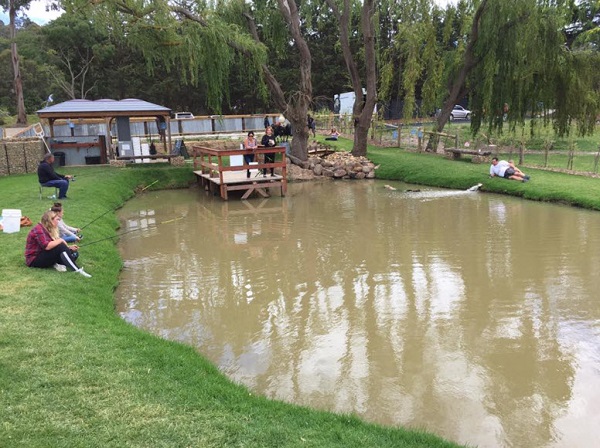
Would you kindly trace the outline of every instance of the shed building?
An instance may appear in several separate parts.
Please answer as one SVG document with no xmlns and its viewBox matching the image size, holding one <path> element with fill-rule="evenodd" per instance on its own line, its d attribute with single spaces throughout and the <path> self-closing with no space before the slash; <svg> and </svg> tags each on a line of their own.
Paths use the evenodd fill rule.
<svg viewBox="0 0 600 448">
<path fill-rule="evenodd" d="M 36 112 L 41 120 L 47 120 L 50 132 L 49 141 L 49 147 L 55 154 L 66 155 L 71 164 L 79 164 L 93 158 L 95 163 L 107 163 L 108 159 L 114 158 L 118 155 L 133 155 L 133 150 L 131 134 L 130 118 L 155 118 L 162 145 L 164 154 L 168 154 L 171 147 L 171 140 L 170 123 L 171 109 L 138 99 L 129 99 L 117 100 L 107 99 L 93 100 L 75 99 L 47 107 Z M 58 139 L 55 135 L 54 125 L 57 120 L 66 120 L 74 128 L 74 124 L 82 120 L 98 120 L 105 125 L 97 135 L 77 135 L 72 131 L 70 137 Z M 116 146 L 111 131 L 114 123 L 116 131 Z"/>
</svg>

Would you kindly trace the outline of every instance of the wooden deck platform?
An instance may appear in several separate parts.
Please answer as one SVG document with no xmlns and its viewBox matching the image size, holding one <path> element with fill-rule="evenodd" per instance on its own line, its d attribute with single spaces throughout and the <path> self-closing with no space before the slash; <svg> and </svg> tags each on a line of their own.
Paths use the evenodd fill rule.
<svg viewBox="0 0 600 448">
<path fill-rule="evenodd" d="M 268 153 L 281 154 L 281 160 L 277 160 L 273 163 L 260 162 L 249 165 L 244 164 L 232 166 L 226 164 L 223 158 L 248 154 L 248 151 L 239 149 L 219 149 L 197 146 L 193 146 L 192 151 L 194 162 L 195 174 L 198 181 L 204 189 L 214 192 L 218 190 L 223 200 L 228 200 L 228 191 L 243 191 L 241 198 L 246 200 L 253 192 L 263 197 L 269 197 L 268 188 L 279 188 L 283 197 L 287 191 L 287 179 L 285 153 L 286 147 L 260 147 L 253 151 L 255 158 Z M 275 168 L 281 168 L 281 174 L 263 176 L 262 170 L 266 169 L 268 173 Z M 247 177 L 247 169 L 251 169 L 251 178 Z"/>
<path fill-rule="evenodd" d="M 223 172 L 223 181 L 218 177 L 210 177 L 210 175 L 201 171 L 194 171 L 201 185 L 206 189 L 212 191 L 218 188 L 219 192 L 223 186 L 226 193 L 223 199 L 228 200 L 227 192 L 233 191 L 246 190 L 241 198 L 246 199 L 254 192 L 265 198 L 270 196 L 267 190 L 269 188 L 283 188 L 283 177 L 276 174 L 272 177 L 269 173 L 264 178 L 261 172 L 257 175 L 253 173 L 250 179 L 246 177 L 246 171 L 241 172 Z"/>
</svg>

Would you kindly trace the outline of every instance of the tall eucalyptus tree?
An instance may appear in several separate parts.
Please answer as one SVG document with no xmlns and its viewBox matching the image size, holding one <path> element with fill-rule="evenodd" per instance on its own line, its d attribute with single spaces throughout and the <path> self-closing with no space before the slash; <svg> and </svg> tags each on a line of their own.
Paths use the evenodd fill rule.
<svg viewBox="0 0 600 448">
<path fill-rule="evenodd" d="M 20 60 L 17 45 L 17 15 L 20 10 L 24 9 L 28 9 L 32 0 L 0 0 L 0 6 L 4 11 L 8 11 L 9 18 L 9 22 L 11 58 L 11 63 L 13 70 L 13 86 L 16 102 L 17 116 L 16 125 L 27 125 L 27 117 L 24 100 L 22 78 L 20 68 Z"/>
</svg>

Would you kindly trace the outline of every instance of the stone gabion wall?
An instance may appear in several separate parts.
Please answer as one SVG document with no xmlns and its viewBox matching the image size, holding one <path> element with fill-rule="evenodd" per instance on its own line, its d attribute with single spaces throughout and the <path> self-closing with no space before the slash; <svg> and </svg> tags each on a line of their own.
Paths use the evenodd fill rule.
<svg viewBox="0 0 600 448">
<path fill-rule="evenodd" d="M 3 176 L 14 174 L 18 174 L 33 173 L 37 172 L 37 167 L 44 155 L 45 151 L 45 147 L 42 141 L 37 138 L 31 138 L 29 139 L 12 139 L 0 140 L 0 175 Z"/>
</svg>

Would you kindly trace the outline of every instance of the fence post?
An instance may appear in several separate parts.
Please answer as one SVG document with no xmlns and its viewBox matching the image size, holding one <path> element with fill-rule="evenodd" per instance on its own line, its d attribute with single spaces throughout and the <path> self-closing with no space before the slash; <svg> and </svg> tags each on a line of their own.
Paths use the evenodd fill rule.
<svg viewBox="0 0 600 448">
<path fill-rule="evenodd" d="M 598 147 L 598 151 L 594 159 L 594 164 L 593 171 L 596 173 L 598 173 L 598 166 L 600 159 L 600 144 Z"/>
<path fill-rule="evenodd" d="M 569 147 L 568 159 L 567 164 L 567 169 L 572 170 L 573 170 L 573 165 L 574 153 L 576 145 L 576 143 L 572 140 L 570 140 Z"/>
<path fill-rule="evenodd" d="M 397 145 L 400 149 L 401 144 L 401 140 L 402 124 L 400 120 L 399 120 L 397 124 Z"/>
<path fill-rule="evenodd" d="M 523 165 L 524 161 L 525 144 L 525 140 L 523 139 L 522 138 L 521 143 L 519 149 L 519 165 Z"/>
<path fill-rule="evenodd" d="M 548 162 L 549 150 L 552 149 L 553 145 L 553 143 L 551 140 L 547 140 L 545 141 L 544 150 L 544 167 L 547 168 L 548 166 Z"/>
</svg>

